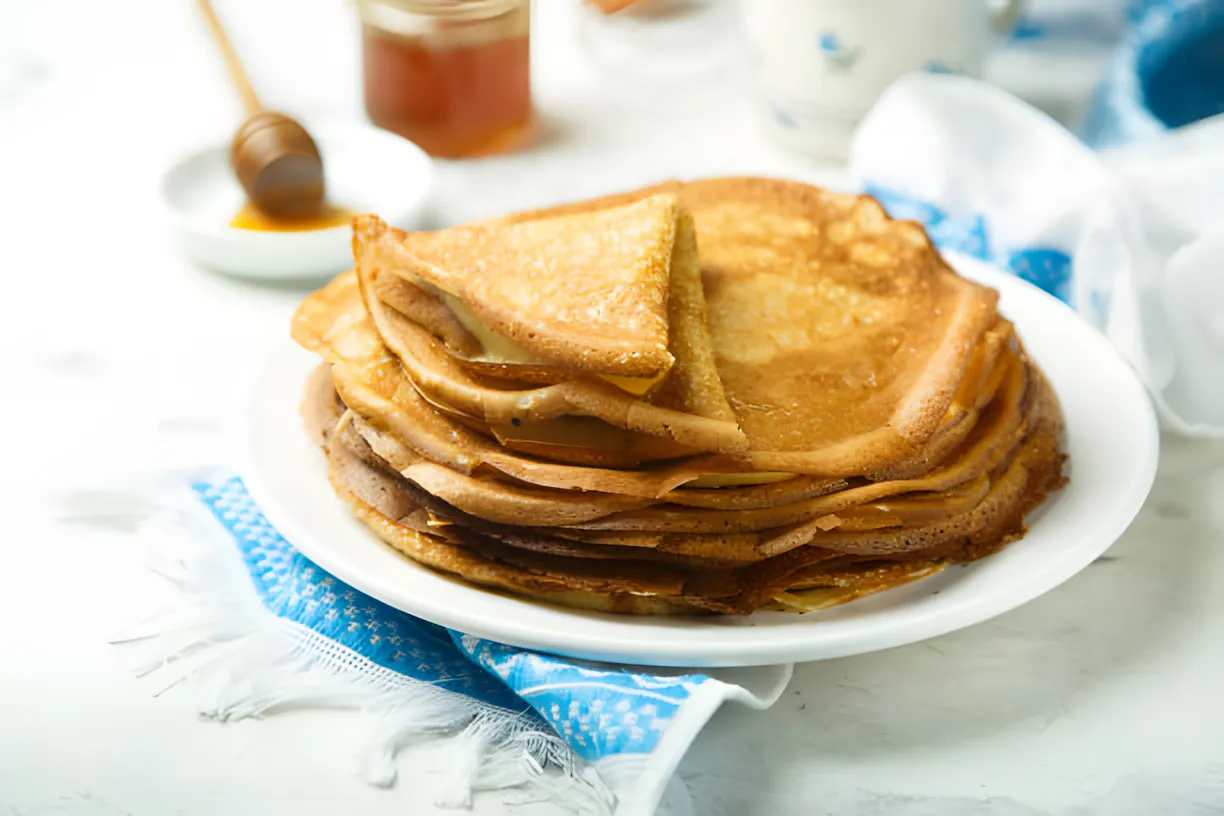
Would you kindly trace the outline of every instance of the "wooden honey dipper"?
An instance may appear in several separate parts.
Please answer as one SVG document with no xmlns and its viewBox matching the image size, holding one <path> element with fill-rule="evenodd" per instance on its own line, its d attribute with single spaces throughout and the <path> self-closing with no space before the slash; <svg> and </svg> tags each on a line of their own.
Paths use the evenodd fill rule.
<svg viewBox="0 0 1224 816">
<path fill-rule="evenodd" d="M 266 109 L 259 99 L 210 1 L 198 1 L 224 59 L 233 83 L 241 98 L 247 118 L 237 129 L 231 141 L 230 158 L 232 168 L 253 205 L 271 216 L 301 215 L 320 209 L 324 199 L 324 180 L 322 160 L 315 141 L 301 124 L 292 118 Z"/>
</svg>

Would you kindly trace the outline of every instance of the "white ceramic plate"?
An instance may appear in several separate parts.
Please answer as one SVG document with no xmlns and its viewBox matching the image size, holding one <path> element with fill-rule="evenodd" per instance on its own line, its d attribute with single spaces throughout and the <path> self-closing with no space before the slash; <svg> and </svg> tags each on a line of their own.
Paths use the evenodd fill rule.
<svg viewBox="0 0 1224 816">
<path fill-rule="evenodd" d="M 162 198 L 184 254 L 202 267 L 233 276 L 263 280 L 301 280 L 329 277 L 351 266 L 351 228 L 347 225 L 312 231 L 276 233 L 233 228 L 228 225 L 246 198 L 229 164 L 229 143 L 212 145 L 188 154 L 167 171 L 162 182 Z M 429 193 L 432 160 L 415 144 L 394 134 L 368 126 L 341 123 L 307 123 L 323 158 L 327 194 L 330 201 L 356 212 L 378 212 L 396 227 L 409 228 L 415 226 Z"/>
<path fill-rule="evenodd" d="M 501 642 L 583 658 L 652 665 L 739 666 L 832 658 L 908 644 L 968 626 L 1015 608 L 1063 583 L 1103 553 L 1130 524 L 1149 492 L 1157 466 L 1158 436 L 1156 419 L 1142 384 L 1105 338 L 1058 301 L 1033 286 L 972 260 L 951 258 L 965 275 L 997 288 L 1002 294 L 1001 311 L 1015 322 L 1031 354 L 1047 374 L 1060 397 L 1066 417 L 1070 483 L 1030 517 L 1030 533 L 997 554 L 964 567 L 952 566 L 935 576 L 838 607 L 804 615 L 760 612 L 746 617 L 631 617 L 567 610 L 478 589 L 426 569 L 397 554 L 354 520 L 332 493 L 325 474 L 324 458 L 301 431 L 297 408 L 301 384 L 317 358 L 290 345 L 275 355 L 257 388 L 245 434 L 249 456 L 244 475 L 253 494 L 281 533 L 316 563 L 357 588 L 397 608 L 442 625 Z"/>
</svg>

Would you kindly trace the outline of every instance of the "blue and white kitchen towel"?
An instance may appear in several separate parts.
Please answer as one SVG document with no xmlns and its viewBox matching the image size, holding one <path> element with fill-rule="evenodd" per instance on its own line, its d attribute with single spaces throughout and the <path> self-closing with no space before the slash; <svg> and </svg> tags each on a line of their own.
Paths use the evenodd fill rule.
<svg viewBox="0 0 1224 816">
<path fill-rule="evenodd" d="M 477 790 L 517 788 L 523 800 L 550 799 L 581 813 L 634 815 L 711 813 L 709 804 L 696 805 L 674 773 L 682 757 L 714 711 L 728 699 L 761 709 L 776 701 L 791 677 L 791 665 L 733 670 L 667 670 L 601 665 L 509 647 L 436 626 L 386 606 L 326 573 L 294 549 L 267 521 L 237 475 L 202 470 L 164 493 L 165 511 L 148 526 L 153 568 L 180 587 L 191 602 L 116 639 L 139 644 L 148 652 L 141 673 L 155 675 L 164 688 L 188 679 L 199 695 L 201 713 L 217 720 L 242 719 L 293 707 L 359 708 L 377 717 L 362 770 L 370 784 L 391 785 L 396 777 L 396 749 L 424 738 L 450 736 L 463 742 L 466 751 L 439 803 L 464 807 Z"/>
<path fill-rule="evenodd" d="M 1103 153 L 1094 152 L 1045 114 L 992 86 L 962 77 L 915 74 L 892 85 L 861 124 L 852 146 L 850 169 L 856 182 L 879 197 L 892 214 L 922 221 L 942 248 L 960 250 L 1022 275 L 1065 300 L 1109 337 L 1145 381 L 1167 428 L 1186 434 L 1224 437 L 1224 222 L 1224 116 L 1165 134 L 1153 141 Z"/>
</svg>

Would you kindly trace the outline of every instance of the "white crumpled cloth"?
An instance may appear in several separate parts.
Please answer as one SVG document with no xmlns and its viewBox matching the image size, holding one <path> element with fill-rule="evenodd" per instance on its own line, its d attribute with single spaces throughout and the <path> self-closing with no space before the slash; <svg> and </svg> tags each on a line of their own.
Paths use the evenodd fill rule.
<svg viewBox="0 0 1224 816">
<path fill-rule="evenodd" d="M 1069 301 L 1085 319 L 1101 329 L 1135 368 L 1147 386 L 1167 428 L 1184 434 L 1224 437 L 1224 201 L 1224 121 L 1209 120 L 1141 145 L 1097 154 L 1044 113 L 990 85 L 963 77 L 916 74 L 898 81 L 877 103 L 856 134 L 849 163 L 853 177 L 867 190 L 889 190 L 935 207 L 952 218 L 971 216 L 989 227 L 990 238 L 1001 256 L 1035 247 L 1055 249 L 1070 256 Z"/>
</svg>

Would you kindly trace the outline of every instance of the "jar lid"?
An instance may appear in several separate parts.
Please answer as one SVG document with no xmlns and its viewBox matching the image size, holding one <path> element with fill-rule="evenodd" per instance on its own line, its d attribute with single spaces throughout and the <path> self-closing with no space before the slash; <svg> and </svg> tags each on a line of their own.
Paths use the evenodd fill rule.
<svg viewBox="0 0 1224 816">
<path fill-rule="evenodd" d="M 528 5 L 528 0 L 358 0 L 364 18 L 368 13 L 379 14 L 374 9 L 378 7 L 392 12 L 399 11 L 415 15 L 457 20 L 478 20 L 496 16 L 513 10 L 517 7 Z"/>
</svg>

